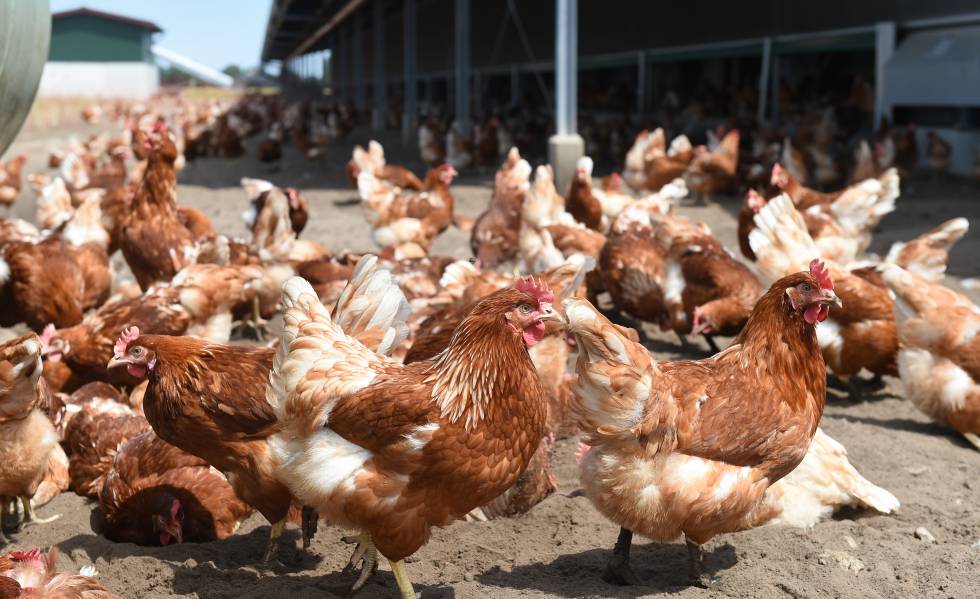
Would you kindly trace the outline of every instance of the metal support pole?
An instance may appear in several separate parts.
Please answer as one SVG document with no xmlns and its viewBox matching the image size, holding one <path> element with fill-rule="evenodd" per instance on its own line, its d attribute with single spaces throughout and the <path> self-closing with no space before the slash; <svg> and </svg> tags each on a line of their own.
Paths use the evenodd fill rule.
<svg viewBox="0 0 980 599">
<path fill-rule="evenodd" d="M 766 37 L 763 41 L 761 60 L 761 66 L 758 84 L 757 121 L 759 124 L 765 122 L 768 104 L 772 46 L 772 37 Z"/>
<path fill-rule="evenodd" d="M 363 13 L 359 12 L 354 15 L 353 26 L 352 46 L 353 70 L 353 79 L 352 83 L 354 104 L 355 110 L 359 111 L 365 109 L 365 99 L 364 60 Z"/>
<path fill-rule="evenodd" d="M 556 0 L 556 44 L 555 79 L 557 131 L 558 135 L 567 135 L 576 133 L 577 91 L 577 0 Z"/>
<path fill-rule="evenodd" d="M 647 61 L 645 51 L 638 52 L 637 75 L 637 113 L 640 117 L 647 112 L 648 90 Z"/>
<path fill-rule="evenodd" d="M 557 133 L 549 139 L 549 160 L 554 170 L 557 189 L 562 193 L 570 182 L 578 160 L 584 152 L 584 141 L 576 132 L 577 98 L 577 0 L 556 0 L 556 20 L 555 37 L 556 41 L 555 64 L 556 127 Z"/>
<path fill-rule="evenodd" d="M 372 118 L 372 128 L 378 132 L 385 129 L 387 106 L 385 72 L 384 23 L 384 0 L 374 0 L 373 21 L 373 53 L 374 79 L 373 92 L 374 108 Z"/>
<path fill-rule="evenodd" d="M 416 29 L 416 0 L 404 0 L 404 50 L 403 54 L 405 79 L 404 84 L 404 113 L 402 121 L 402 137 L 404 143 L 409 143 L 414 139 L 417 133 L 416 121 L 418 114 L 417 100 L 418 96 L 416 50 L 417 46 Z"/>
<path fill-rule="evenodd" d="M 518 64 L 511 64 L 510 71 L 510 104 L 517 107 L 520 103 L 520 70 Z"/>
<path fill-rule="evenodd" d="M 874 87 L 875 91 L 875 107 L 873 129 L 879 126 L 884 116 L 891 120 L 891 107 L 886 98 L 886 66 L 894 53 L 896 44 L 896 22 L 881 22 L 876 24 L 875 30 L 876 38 L 876 66 Z"/>
<path fill-rule="evenodd" d="M 470 26 L 470 0 L 455 0 L 455 116 L 460 128 L 463 137 L 468 137 L 470 130 L 470 85 L 471 45 Z"/>
</svg>

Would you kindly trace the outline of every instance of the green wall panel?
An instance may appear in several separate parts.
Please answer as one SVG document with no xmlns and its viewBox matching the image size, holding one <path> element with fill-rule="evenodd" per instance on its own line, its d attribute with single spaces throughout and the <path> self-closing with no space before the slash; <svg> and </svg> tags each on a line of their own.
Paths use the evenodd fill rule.
<svg viewBox="0 0 980 599">
<path fill-rule="evenodd" d="M 89 15 L 79 15 L 55 20 L 52 25 L 49 60 L 54 61 L 129 62 L 148 60 L 149 41 L 143 41 L 150 35 L 148 31 L 140 27 L 104 19 Z"/>
</svg>

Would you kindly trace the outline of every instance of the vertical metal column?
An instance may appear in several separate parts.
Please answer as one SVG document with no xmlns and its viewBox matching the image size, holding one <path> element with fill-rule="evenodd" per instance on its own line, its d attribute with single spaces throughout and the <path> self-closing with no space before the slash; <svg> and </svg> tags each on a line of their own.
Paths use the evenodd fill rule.
<svg viewBox="0 0 980 599">
<path fill-rule="evenodd" d="M 365 98 L 366 94 L 364 76 L 364 46 L 363 23 L 363 13 L 359 12 L 354 15 L 353 26 L 352 44 L 353 82 L 352 80 L 354 109 L 358 111 L 365 109 Z"/>
<path fill-rule="evenodd" d="M 757 122 L 761 124 L 765 121 L 768 106 L 772 45 L 772 37 L 766 37 L 763 41 L 760 72 L 758 84 Z"/>
<path fill-rule="evenodd" d="M 878 22 L 875 29 L 876 45 L 876 66 L 874 86 L 875 92 L 875 107 L 873 128 L 877 128 L 884 116 L 891 120 L 891 106 L 887 102 L 885 92 L 886 75 L 885 68 L 894 53 L 896 44 L 896 22 Z"/>
<path fill-rule="evenodd" d="M 404 0 L 404 12 L 403 16 L 404 34 L 404 50 L 403 54 L 404 62 L 404 112 L 402 122 L 402 137 L 405 144 L 413 140 L 417 133 L 416 121 L 418 114 L 417 100 L 418 96 L 417 73 L 417 62 L 416 51 L 417 47 L 416 28 L 416 0 Z"/>
<path fill-rule="evenodd" d="M 578 161 L 584 152 L 584 140 L 576 133 L 577 97 L 577 0 L 556 0 L 556 15 L 555 38 L 556 42 L 555 61 L 556 133 L 549 140 L 549 162 L 553 168 L 556 186 L 560 193 L 564 192 L 571 181 Z"/>
<path fill-rule="evenodd" d="M 384 0 L 374 0 L 373 25 L 373 61 L 374 73 L 373 96 L 374 106 L 372 118 L 372 128 L 377 131 L 384 130 L 386 122 L 387 103 L 386 94 L 384 33 Z"/>
<path fill-rule="evenodd" d="M 556 0 L 556 49 L 555 72 L 556 114 L 556 127 L 558 135 L 568 135 L 576 133 L 577 94 L 577 0 Z"/>
<path fill-rule="evenodd" d="M 471 63 L 470 8 L 470 0 L 455 0 L 455 83 L 454 87 L 455 105 L 455 116 L 460 126 L 460 130 L 463 136 L 468 137 L 470 130 L 470 67 Z"/>
</svg>

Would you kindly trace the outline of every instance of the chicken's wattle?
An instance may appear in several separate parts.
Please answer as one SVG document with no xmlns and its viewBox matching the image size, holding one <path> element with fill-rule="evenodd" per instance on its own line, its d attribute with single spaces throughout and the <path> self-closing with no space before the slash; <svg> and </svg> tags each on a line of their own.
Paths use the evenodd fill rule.
<svg viewBox="0 0 980 599">
<path fill-rule="evenodd" d="M 804 312 L 804 317 L 807 322 L 812 325 L 819 321 L 822 322 L 826 319 L 829 313 L 829 305 L 818 303 L 809 305 Z"/>
<path fill-rule="evenodd" d="M 541 341 L 544 335 L 545 329 L 544 323 L 540 321 L 537 321 L 523 329 L 523 338 L 527 346 L 530 347 Z"/>
</svg>

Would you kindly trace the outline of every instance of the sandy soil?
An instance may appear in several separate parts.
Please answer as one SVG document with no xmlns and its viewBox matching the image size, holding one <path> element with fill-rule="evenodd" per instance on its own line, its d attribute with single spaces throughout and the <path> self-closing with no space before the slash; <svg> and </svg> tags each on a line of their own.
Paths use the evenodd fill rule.
<svg viewBox="0 0 980 599">
<path fill-rule="evenodd" d="M 633 565 L 645 585 L 627 589 L 609 586 L 599 578 L 618 529 L 598 514 L 585 498 L 573 496 L 578 486 L 573 440 L 559 441 L 553 457 L 561 483 L 560 491 L 523 517 L 486 523 L 460 523 L 434 532 L 431 542 L 410 559 L 409 569 L 417 588 L 425 598 L 530 597 L 709 597 L 877 597 L 980 598 L 980 454 L 943 426 L 931 423 L 910 404 L 886 389 L 852 400 L 834 390 L 821 426 L 848 448 L 851 460 L 866 477 L 893 492 L 903 504 L 899 514 L 889 517 L 848 512 L 809 531 L 771 527 L 715 538 L 706 547 L 708 568 L 722 577 L 722 593 L 690 587 L 686 578 L 687 556 L 683 543 L 664 544 L 636 541 Z M 341 572 L 351 549 L 340 542 L 342 531 L 322 525 L 310 556 L 283 547 L 285 567 L 269 569 L 256 566 L 269 530 L 260 515 L 252 516 L 237 535 L 221 543 L 148 548 L 110 542 L 93 531 L 97 505 L 68 492 L 40 510 L 42 516 L 62 514 L 56 523 L 24 529 L 4 551 L 57 544 L 63 552 L 60 565 L 71 570 L 93 563 L 105 584 L 124 597 L 155 599 L 168 597 L 227 598 L 323 598 L 344 596 L 353 576 Z M 211 160 L 191 164 L 180 175 L 179 201 L 205 210 L 222 232 L 245 234 L 240 215 L 246 204 L 237 180 L 245 174 L 299 187 L 311 202 L 313 215 L 306 236 L 338 249 L 372 250 L 368 231 L 341 169 L 353 143 L 367 141 L 365 132 L 335 148 L 319 164 L 302 161 L 290 152 L 282 169 L 274 173 L 251 157 L 233 161 Z M 882 253 L 893 240 L 909 238 L 950 217 L 963 215 L 980 224 L 980 189 L 973 182 L 936 182 L 918 179 L 906 184 L 896 212 L 885 219 L 873 249 Z M 708 222 L 725 243 L 734 248 L 736 199 L 699 208 L 684 208 L 685 213 Z M 461 212 L 475 217 L 489 199 L 492 173 L 464 178 L 454 189 Z M 27 172 L 43 170 L 47 150 L 69 131 L 23 134 L 9 153 L 30 152 Z M 980 235 L 975 228 L 955 249 L 950 272 L 958 277 L 980 276 Z M 435 252 L 468 257 L 468 238 L 452 228 L 436 243 Z M 395 581 L 383 563 L 381 572 L 359 597 L 396 597 Z M 650 331 L 650 348 L 659 359 L 680 356 L 676 340 Z M 413 150 L 399 151 L 389 138 L 389 160 L 421 170 Z M 33 200 L 26 190 L 12 213 L 33 220 Z M 933 544 L 918 540 L 913 532 L 923 525 L 937 538 Z M 298 543 L 298 531 L 290 528 L 284 537 Z"/>
</svg>

